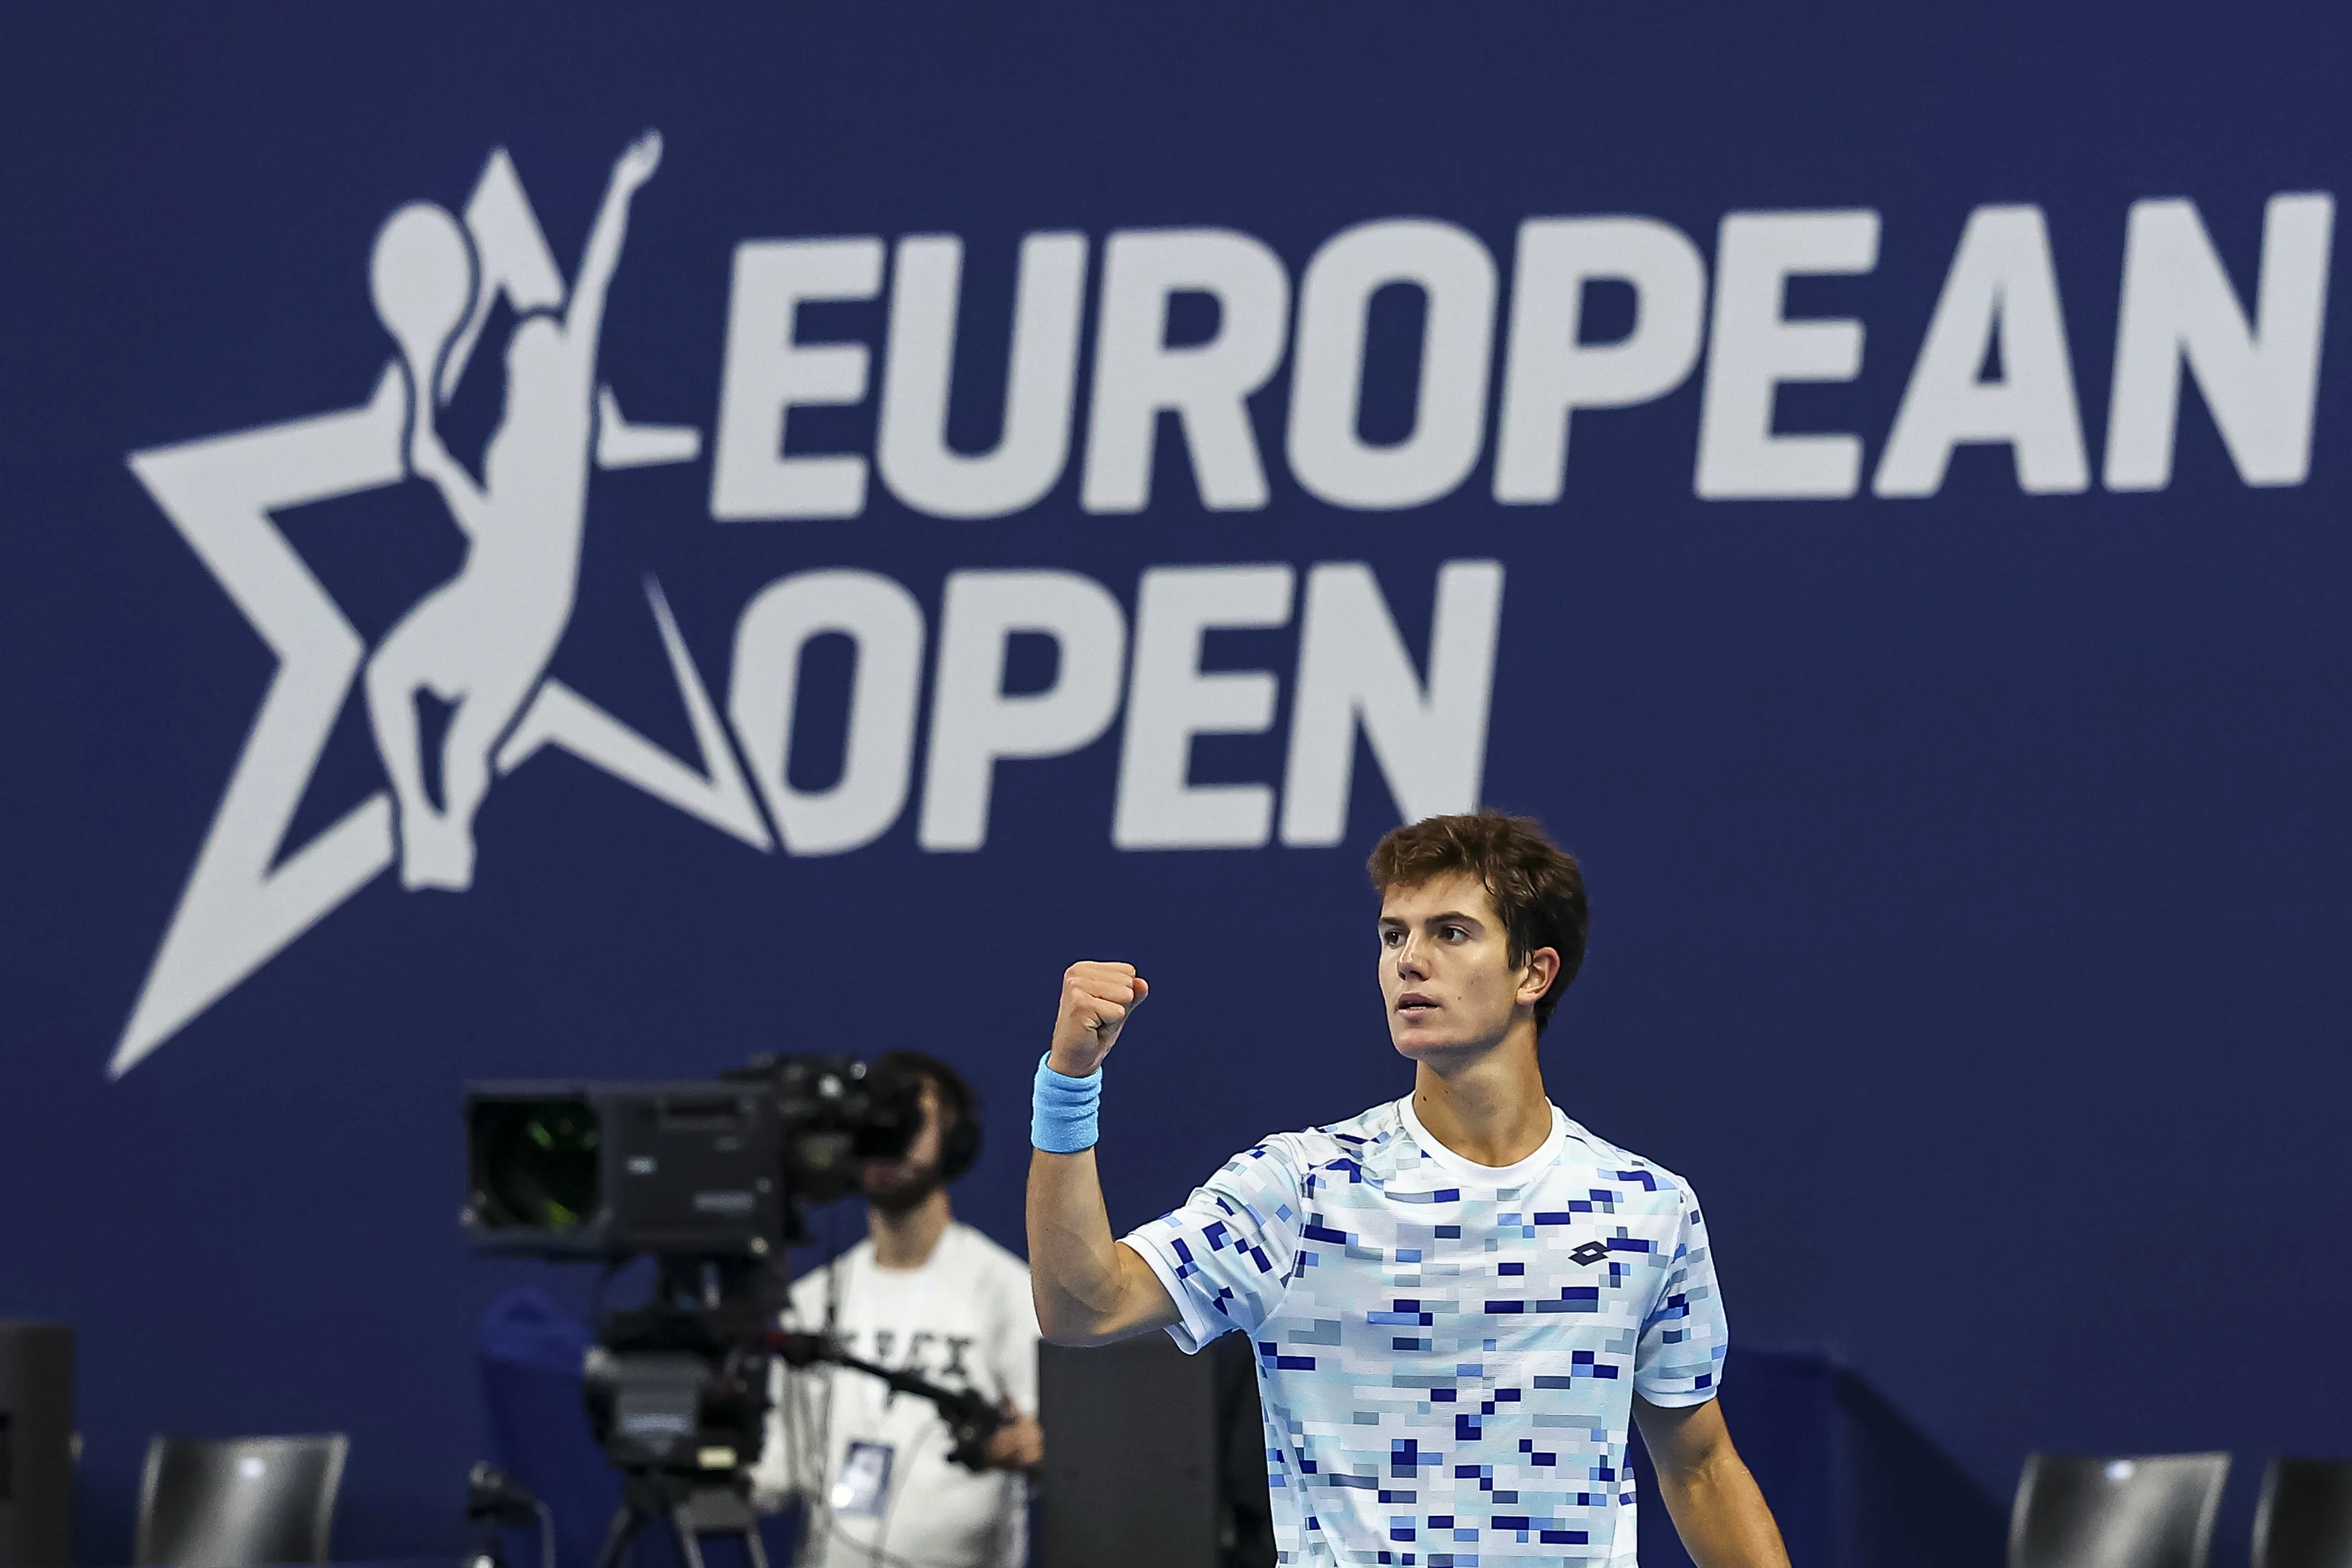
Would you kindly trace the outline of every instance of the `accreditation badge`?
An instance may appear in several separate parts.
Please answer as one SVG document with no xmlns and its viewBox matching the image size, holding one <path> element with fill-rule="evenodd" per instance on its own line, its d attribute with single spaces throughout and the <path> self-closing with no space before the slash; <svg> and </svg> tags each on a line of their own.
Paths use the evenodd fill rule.
<svg viewBox="0 0 2352 1568">
<path fill-rule="evenodd" d="M 828 1499 L 832 1511 L 839 1516 L 877 1518 L 883 1513 L 888 1492 L 893 1450 L 891 1445 L 855 1440 L 849 1444 Z"/>
</svg>

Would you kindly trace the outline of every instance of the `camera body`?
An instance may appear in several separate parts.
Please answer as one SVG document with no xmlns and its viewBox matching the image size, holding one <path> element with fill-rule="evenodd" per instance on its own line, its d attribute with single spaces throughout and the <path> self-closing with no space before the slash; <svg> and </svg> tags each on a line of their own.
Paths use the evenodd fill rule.
<svg viewBox="0 0 2352 1568">
<path fill-rule="evenodd" d="M 625 1542 L 646 1516 L 667 1510 L 675 1521 L 711 1508 L 749 1529 L 748 1477 L 763 1442 L 773 1354 L 798 1367 L 823 1363 L 856 1370 L 937 1405 L 949 1423 L 955 1460 L 977 1471 L 986 1467 L 986 1440 L 1005 1417 L 980 1395 L 859 1360 L 825 1336 L 775 1330 L 787 1277 L 783 1248 L 808 1239 L 803 1205 L 851 1196 L 872 1164 L 902 1158 L 923 1124 L 921 1083 L 842 1056 L 759 1057 L 714 1080 L 688 1082 L 478 1082 L 465 1090 L 468 1196 L 460 1222 L 479 1253 L 606 1263 L 609 1271 L 633 1257 L 652 1260 L 651 1293 L 642 1305 L 604 1310 L 583 1371 L 584 1401 L 598 1444 L 625 1478 L 625 1510 L 613 1539 Z"/>
<path fill-rule="evenodd" d="M 919 1085 L 874 1072 L 863 1062 L 838 1056 L 762 1057 L 714 1080 L 689 1082 L 485 1082 L 467 1089 L 468 1196 L 461 1222 L 477 1249 L 491 1255 L 609 1259 L 639 1255 L 720 1260 L 762 1258 L 803 1237 L 801 1206 L 855 1194 L 867 1164 L 901 1156 L 921 1124 Z"/>
<path fill-rule="evenodd" d="M 633 1481 L 661 1483 L 631 1498 L 726 1492 L 740 1500 L 761 1447 L 769 1397 L 770 1342 L 786 1278 L 784 1247 L 808 1239 L 803 1207 L 855 1194 L 870 1164 L 902 1158 L 922 1124 L 921 1085 L 843 1056 L 764 1056 L 708 1082 L 479 1082 L 465 1090 L 468 1195 L 460 1221 L 477 1252 L 616 1265 L 634 1257 L 652 1259 L 652 1293 L 642 1305 L 604 1310 L 583 1375 L 591 1425 L 608 1458 Z"/>
</svg>

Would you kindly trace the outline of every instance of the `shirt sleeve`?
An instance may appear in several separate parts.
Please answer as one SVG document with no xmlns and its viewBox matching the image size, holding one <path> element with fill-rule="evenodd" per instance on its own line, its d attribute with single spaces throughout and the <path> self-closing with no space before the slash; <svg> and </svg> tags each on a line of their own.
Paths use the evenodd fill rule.
<svg viewBox="0 0 2352 1568">
<path fill-rule="evenodd" d="M 1013 1262 L 1003 1273 L 995 1327 L 995 1342 L 988 1352 L 1000 1389 L 1009 1395 L 1018 1411 L 1034 1416 L 1038 1411 L 1038 1347 L 1041 1336 L 1035 1316 L 1028 1269 Z"/>
<path fill-rule="evenodd" d="M 1644 1399 L 1660 1406 L 1694 1406 L 1716 1396 L 1727 1348 L 1727 1330 L 1703 1218 L 1694 1192 L 1682 1183 L 1679 1222 L 1673 1254 L 1642 1330 L 1636 1354 L 1634 1390 Z"/>
<path fill-rule="evenodd" d="M 1255 1331 L 1272 1315 L 1288 1287 L 1302 1228 L 1299 1154 L 1286 1136 L 1270 1140 L 1237 1156 L 1195 1192 L 1183 1205 L 1130 1233 L 1124 1240 L 1152 1269 L 1179 1309 L 1181 1321 L 1167 1331 L 1184 1352 L 1193 1354 L 1232 1329 Z"/>
</svg>

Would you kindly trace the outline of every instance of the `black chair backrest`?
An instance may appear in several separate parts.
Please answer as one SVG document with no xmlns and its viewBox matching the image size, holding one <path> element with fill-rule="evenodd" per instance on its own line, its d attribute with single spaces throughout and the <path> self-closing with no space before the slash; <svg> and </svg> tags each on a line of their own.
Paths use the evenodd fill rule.
<svg viewBox="0 0 2352 1568">
<path fill-rule="evenodd" d="M 2352 1568 L 2352 1460 L 2284 1458 L 2273 1460 L 2266 1471 L 2254 1526 L 2252 1568 Z"/>
<path fill-rule="evenodd" d="M 2106 1458 L 2035 1454 L 2028 1457 L 2013 1505 L 2008 1554 L 2009 1568 L 2206 1568 L 2216 1513 L 2231 1461 L 2225 1453 Z"/>
<path fill-rule="evenodd" d="M 159 1436 L 152 1439 L 143 1476 L 133 1559 L 140 1568 L 256 1568 L 259 1565 L 328 1562 L 333 1510 L 348 1447 L 347 1436 L 335 1435 L 207 1440 Z"/>
</svg>

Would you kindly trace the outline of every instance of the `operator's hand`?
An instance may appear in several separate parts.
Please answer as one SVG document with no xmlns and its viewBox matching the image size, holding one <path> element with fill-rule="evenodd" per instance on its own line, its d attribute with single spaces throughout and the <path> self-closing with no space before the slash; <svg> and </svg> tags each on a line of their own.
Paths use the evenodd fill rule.
<svg viewBox="0 0 2352 1568">
<path fill-rule="evenodd" d="M 1111 962 L 1081 962 L 1066 970 L 1050 1050 L 1050 1065 L 1055 1071 L 1072 1077 L 1086 1077 L 1095 1071 L 1114 1044 L 1129 1015 L 1149 995 L 1149 986 L 1130 963 Z"/>
<path fill-rule="evenodd" d="M 1000 1408 L 1009 1419 L 990 1437 L 984 1447 L 984 1458 L 990 1468 L 1021 1471 L 1034 1469 L 1044 1458 L 1044 1441 L 1041 1425 L 1033 1417 L 1021 1414 L 1008 1396 L 1000 1396 Z"/>
</svg>

